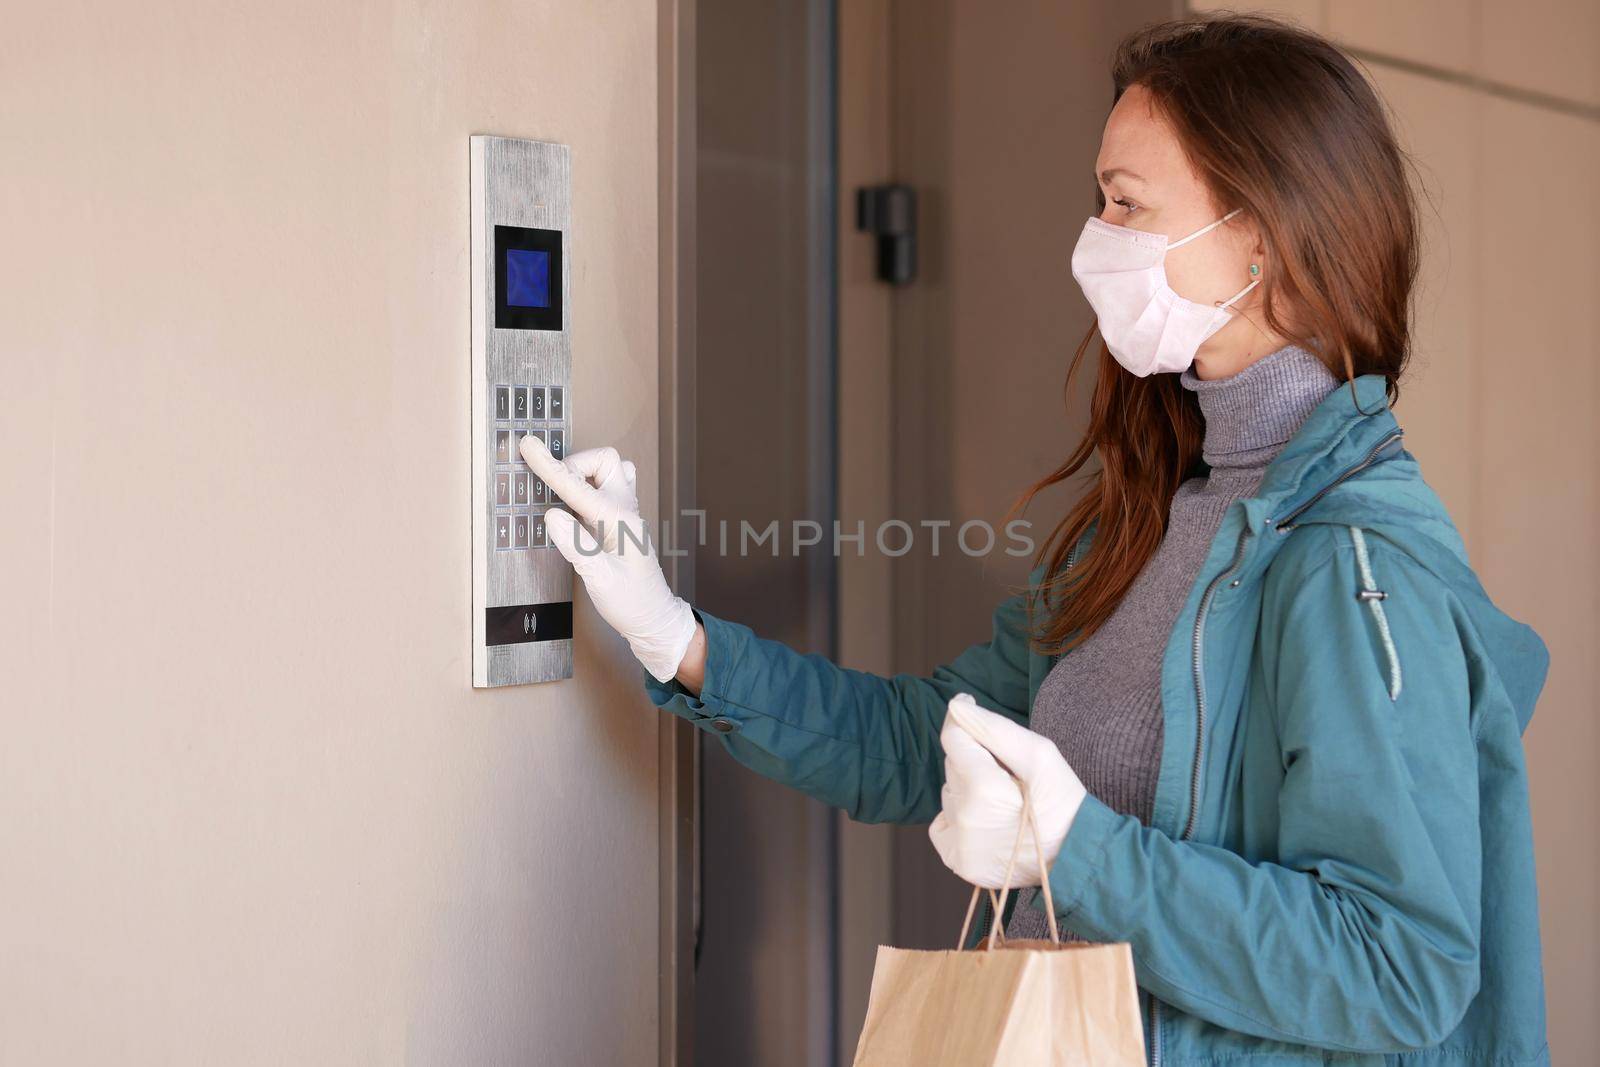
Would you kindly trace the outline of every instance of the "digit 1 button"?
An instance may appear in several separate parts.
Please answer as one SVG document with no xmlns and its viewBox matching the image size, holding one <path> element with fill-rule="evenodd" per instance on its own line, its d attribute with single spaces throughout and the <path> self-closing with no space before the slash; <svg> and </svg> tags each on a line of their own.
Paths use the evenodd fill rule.
<svg viewBox="0 0 1600 1067">
<path fill-rule="evenodd" d="M 562 430 L 552 428 L 549 432 L 549 450 L 553 458 L 560 460 L 564 458 L 564 434 Z"/>
<path fill-rule="evenodd" d="M 529 418 L 528 411 L 529 403 L 528 387 L 520 386 L 514 389 L 513 404 L 514 418 L 520 420 Z"/>
<path fill-rule="evenodd" d="M 529 547 L 529 516 L 525 514 L 517 514 L 514 519 L 512 548 L 525 549 Z"/>
<path fill-rule="evenodd" d="M 502 464 L 511 462 L 512 458 L 511 447 L 511 430 L 497 430 L 495 439 L 496 443 L 496 462 Z"/>
<path fill-rule="evenodd" d="M 495 418 L 499 421 L 507 421 L 510 417 L 511 398 L 509 386 L 496 386 L 495 391 Z"/>
<path fill-rule="evenodd" d="M 496 515 L 495 519 L 496 529 L 496 549 L 509 549 L 511 545 L 511 515 Z"/>
<path fill-rule="evenodd" d="M 532 419 L 546 419 L 546 393 L 544 387 L 533 387 L 530 396 L 530 413 L 528 417 Z"/>
<path fill-rule="evenodd" d="M 553 419 L 564 419 L 564 389 L 560 387 L 549 387 L 549 417 Z"/>
<path fill-rule="evenodd" d="M 511 476 L 509 472 L 496 472 L 495 477 L 495 507 L 507 507 L 511 505 Z"/>
<path fill-rule="evenodd" d="M 513 501 L 515 505 L 521 506 L 529 504 L 529 472 L 517 472 L 513 479 Z"/>
</svg>

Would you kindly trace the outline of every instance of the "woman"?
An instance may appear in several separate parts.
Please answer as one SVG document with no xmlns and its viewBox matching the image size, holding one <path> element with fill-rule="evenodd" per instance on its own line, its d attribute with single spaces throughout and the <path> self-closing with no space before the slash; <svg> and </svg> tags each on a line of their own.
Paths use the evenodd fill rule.
<svg viewBox="0 0 1600 1067">
<path fill-rule="evenodd" d="M 1391 410 L 1407 355 L 1418 237 L 1402 156 L 1371 88 L 1341 53 L 1317 36 L 1267 19 L 1231 16 L 1178 20 L 1136 34 L 1120 47 L 1113 70 L 1116 95 L 1096 165 L 1102 211 L 1086 223 L 1071 260 L 1104 340 L 1088 435 L 1071 458 L 1027 495 L 1066 479 L 1098 452 L 1103 470 L 1043 549 L 1028 591 L 999 606 L 992 638 L 925 677 L 876 678 L 797 653 L 674 598 L 651 553 L 640 551 L 632 469 L 607 448 L 556 463 L 529 437 L 525 457 L 585 522 L 553 513 L 548 532 L 582 577 L 598 611 L 631 642 L 655 703 L 712 732 L 737 760 L 866 821 L 925 822 L 944 862 L 968 882 L 998 887 L 1016 834 L 1024 782 L 1036 806 L 1044 869 L 1025 847 L 1012 884 L 1050 882 L 1060 922 L 1079 937 L 1132 944 L 1153 1063 L 1547 1063 L 1531 836 L 1521 738 L 1549 661 L 1540 637 L 1488 601 L 1447 512 L 1423 479 Z M 1041 893 L 999 916 L 1010 936 L 1037 936 L 1044 928 Z"/>
</svg>

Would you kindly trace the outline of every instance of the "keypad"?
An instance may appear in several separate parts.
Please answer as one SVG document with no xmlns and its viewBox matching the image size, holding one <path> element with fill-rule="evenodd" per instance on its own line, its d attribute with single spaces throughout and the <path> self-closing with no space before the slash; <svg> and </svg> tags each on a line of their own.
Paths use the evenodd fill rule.
<svg viewBox="0 0 1600 1067">
<path fill-rule="evenodd" d="M 537 436 L 557 459 L 565 458 L 570 430 L 566 422 L 567 388 L 529 383 L 510 382 L 491 386 L 491 399 L 494 416 L 486 446 L 492 454 L 490 490 L 493 511 L 492 532 L 496 550 L 509 551 L 537 550 L 549 547 L 545 518 L 545 508 L 561 504 L 545 483 L 529 470 L 521 457 L 521 443 L 527 435 Z"/>
</svg>

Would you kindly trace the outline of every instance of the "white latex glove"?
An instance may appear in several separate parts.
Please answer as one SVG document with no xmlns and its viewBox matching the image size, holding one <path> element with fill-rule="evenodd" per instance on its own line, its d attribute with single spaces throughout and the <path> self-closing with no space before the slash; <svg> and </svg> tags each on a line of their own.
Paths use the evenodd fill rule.
<svg viewBox="0 0 1600 1067">
<path fill-rule="evenodd" d="M 1040 853 L 1046 869 L 1053 863 L 1087 792 L 1053 741 L 1001 715 L 981 708 L 969 694 L 959 693 L 949 703 L 940 738 L 945 754 L 942 810 L 929 827 L 929 835 L 944 864 L 968 883 L 988 889 L 1001 889 L 1015 844 L 1016 856 L 1009 884 L 1013 887 L 1041 885 Z M 1017 842 L 1023 799 L 1018 780 L 1029 790 L 1040 849 L 1036 851 L 1029 830 Z"/>
<path fill-rule="evenodd" d="M 657 680 L 665 682 L 675 675 L 698 625 L 689 605 L 670 591 L 638 509 L 635 464 L 622 460 L 614 447 L 583 450 L 558 462 L 539 438 L 529 434 L 522 439 L 521 455 L 530 467 L 577 516 L 555 507 L 545 514 L 548 539 L 575 568 L 600 616 L 627 640 L 635 656 Z"/>
</svg>

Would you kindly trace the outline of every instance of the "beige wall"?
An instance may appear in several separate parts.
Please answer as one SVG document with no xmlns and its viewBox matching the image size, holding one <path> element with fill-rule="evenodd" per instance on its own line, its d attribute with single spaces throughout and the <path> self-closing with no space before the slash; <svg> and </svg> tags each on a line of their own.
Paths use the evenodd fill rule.
<svg viewBox="0 0 1600 1067">
<path fill-rule="evenodd" d="M 0 397 L 0 813 L 0 1063 L 647 1063 L 656 1057 L 657 714 L 640 700 L 636 665 L 582 604 L 575 680 L 483 693 L 469 688 L 468 139 L 473 131 L 561 140 L 572 144 L 575 224 L 572 320 L 576 443 L 617 442 L 655 484 L 657 293 L 656 2 L 186 2 L 7 4 L 0 42 Z"/>
<path fill-rule="evenodd" d="M 1600 861 L 1595 827 L 1600 816 L 1600 720 L 1595 716 L 1600 679 L 1600 570 L 1594 555 L 1600 536 L 1600 426 L 1594 416 L 1600 393 L 1600 132 L 1600 7 L 1591 0 L 1547 0 L 1514 6 L 1490 0 L 1300 0 L 1277 7 L 1357 51 L 1393 110 L 1396 127 L 1423 171 L 1427 235 L 1415 362 L 1396 412 L 1429 482 L 1440 492 L 1466 538 L 1474 567 L 1497 603 L 1538 630 L 1551 650 L 1551 671 L 1526 741 L 1532 785 L 1552 1055 L 1558 1064 L 1590 1062 L 1600 1037 Z"/>
</svg>

